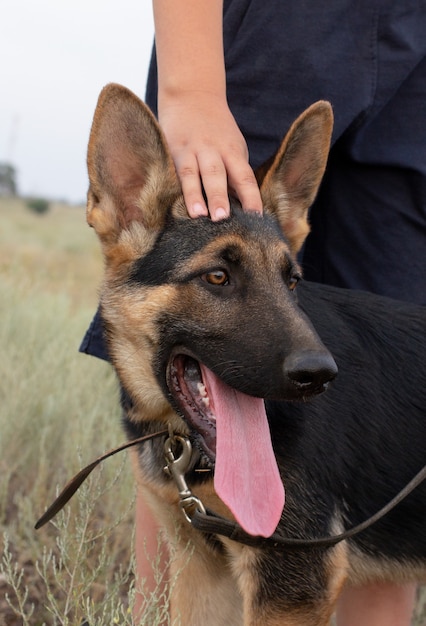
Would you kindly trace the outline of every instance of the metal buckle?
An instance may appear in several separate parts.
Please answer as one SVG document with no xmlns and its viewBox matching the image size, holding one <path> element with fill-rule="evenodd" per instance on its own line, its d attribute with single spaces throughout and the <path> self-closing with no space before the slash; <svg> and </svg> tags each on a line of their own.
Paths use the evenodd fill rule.
<svg viewBox="0 0 426 626">
<path fill-rule="evenodd" d="M 191 492 L 185 479 L 185 475 L 190 465 L 192 453 L 192 446 L 190 441 L 187 437 L 173 434 L 165 440 L 164 449 L 165 458 L 167 466 L 163 469 L 168 475 L 172 477 L 178 489 L 181 509 L 187 521 L 191 523 L 193 515 L 197 510 L 206 514 L 206 510 L 200 499 Z M 176 457 L 176 448 L 180 446 L 180 454 Z"/>
</svg>

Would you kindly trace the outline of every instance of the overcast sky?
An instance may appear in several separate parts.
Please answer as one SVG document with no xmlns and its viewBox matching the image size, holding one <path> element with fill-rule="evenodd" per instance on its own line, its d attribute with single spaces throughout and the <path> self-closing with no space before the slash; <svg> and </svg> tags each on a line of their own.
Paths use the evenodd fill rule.
<svg viewBox="0 0 426 626">
<path fill-rule="evenodd" d="M 86 147 L 93 113 L 100 90 L 107 82 L 118 82 L 127 86 L 143 98 L 148 65 L 153 37 L 151 0 L 29 0 L 2 0 L 0 23 L 0 160 L 10 162 L 17 168 L 19 193 L 78 202 L 84 201 L 87 189 L 87 176 L 85 166 Z"/>
</svg>

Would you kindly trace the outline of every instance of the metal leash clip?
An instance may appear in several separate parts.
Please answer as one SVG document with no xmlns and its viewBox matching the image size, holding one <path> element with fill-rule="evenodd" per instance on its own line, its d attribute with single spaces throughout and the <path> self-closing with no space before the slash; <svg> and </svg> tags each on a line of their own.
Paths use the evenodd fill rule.
<svg viewBox="0 0 426 626">
<path fill-rule="evenodd" d="M 164 470 L 168 475 L 172 477 L 178 489 L 181 509 L 187 521 L 191 523 L 193 514 L 197 510 L 206 514 L 206 510 L 200 499 L 192 494 L 185 479 L 185 475 L 191 463 L 192 447 L 189 438 L 173 434 L 165 441 L 164 448 L 165 459 L 167 464 Z M 175 457 L 176 448 L 181 447 L 180 455 Z"/>
</svg>

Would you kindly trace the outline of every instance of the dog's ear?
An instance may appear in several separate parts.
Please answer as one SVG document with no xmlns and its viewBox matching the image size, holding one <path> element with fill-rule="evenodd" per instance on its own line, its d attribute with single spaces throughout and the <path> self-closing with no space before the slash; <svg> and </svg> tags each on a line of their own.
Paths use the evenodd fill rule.
<svg viewBox="0 0 426 626">
<path fill-rule="evenodd" d="M 309 232 L 308 211 L 314 200 L 326 166 L 333 124 L 333 116 L 331 106 L 328 102 L 320 101 L 311 106 L 294 122 L 269 168 L 263 168 L 257 173 L 265 210 L 276 216 L 294 254 L 298 252 Z"/>
<path fill-rule="evenodd" d="M 94 227 L 105 249 L 116 243 L 123 229 L 128 229 L 132 222 L 138 222 L 148 229 L 152 230 L 161 228 L 168 208 L 173 200 L 179 195 L 179 188 L 173 164 L 161 131 L 156 120 L 146 105 L 127 89 L 119 85 L 111 84 L 103 89 L 99 97 L 90 135 L 87 160 L 90 185 L 88 194 L 87 213 L 87 222 Z"/>
</svg>

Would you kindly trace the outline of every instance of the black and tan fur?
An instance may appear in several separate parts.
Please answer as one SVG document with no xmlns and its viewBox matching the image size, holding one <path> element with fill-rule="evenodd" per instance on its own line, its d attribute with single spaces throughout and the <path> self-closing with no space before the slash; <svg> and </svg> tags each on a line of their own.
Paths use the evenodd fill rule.
<svg viewBox="0 0 426 626">
<path fill-rule="evenodd" d="M 265 215 L 245 214 L 233 199 L 231 218 L 216 223 L 207 218 L 189 219 L 169 153 L 155 118 L 132 93 L 114 84 L 102 91 L 94 119 L 88 153 L 90 183 L 87 218 L 99 236 L 106 262 L 101 302 L 109 353 L 123 390 L 124 423 L 131 438 L 172 425 L 175 432 L 189 435 L 196 448 L 203 449 L 199 434 L 188 423 L 170 380 L 170 363 L 179 353 L 204 363 L 229 385 L 250 395 L 265 398 L 274 448 L 288 496 L 278 531 L 284 536 L 313 537 L 335 533 L 366 519 L 399 491 L 425 463 L 426 436 L 425 309 L 366 294 L 301 282 L 294 291 L 300 270 L 294 259 L 308 232 L 307 211 L 314 198 L 326 164 L 332 124 L 331 109 L 327 103 L 315 103 L 294 123 L 270 167 L 258 174 Z M 172 618 L 187 626 L 275 626 L 324 626 L 328 624 L 338 595 L 345 582 L 421 580 L 426 572 L 426 489 L 422 486 L 384 520 L 360 536 L 329 549 L 289 550 L 280 547 L 250 548 L 220 537 L 204 537 L 185 521 L 179 508 L 176 488 L 163 471 L 162 443 L 149 443 L 134 455 L 139 485 L 173 548 L 172 576 L 179 571 L 171 600 Z M 187 480 L 206 506 L 230 519 L 231 514 L 214 493 L 211 475 L 190 473 Z M 324 345 L 332 352 L 340 372 L 325 394 L 318 395 L 335 375 L 333 361 Z M 213 462 L 201 451 L 194 463 L 213 470 Z M 194 548 L 188 561 L 188 541 Z"/>
</svg>

